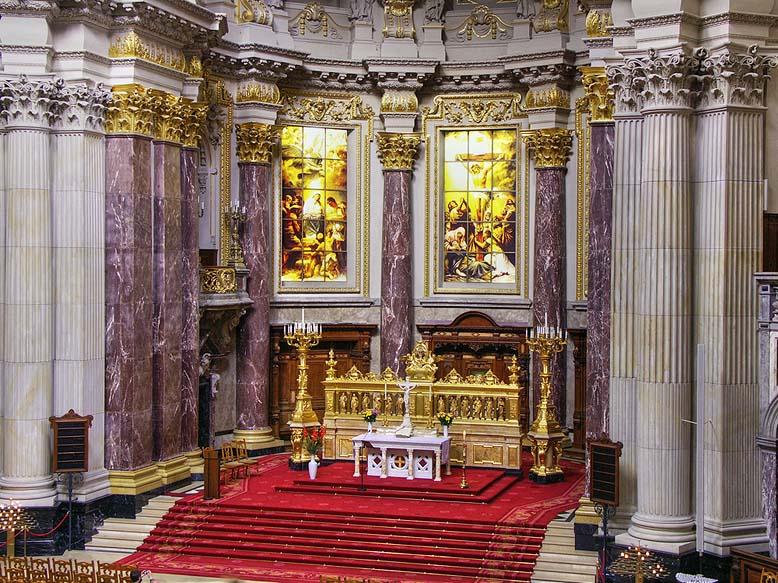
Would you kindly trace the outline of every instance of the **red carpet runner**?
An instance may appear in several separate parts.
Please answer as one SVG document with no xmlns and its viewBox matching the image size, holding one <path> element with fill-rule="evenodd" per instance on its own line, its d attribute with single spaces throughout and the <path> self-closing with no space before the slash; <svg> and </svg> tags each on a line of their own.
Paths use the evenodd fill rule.
<svg viewBox="0 0 778 583">
<path fill-rule="evenodd" d="M 322 575 L 397 582 L 478 581 L 529 581 L 548 523 L 560 512 L 574 508 L 583 492 L 583 466 L 565 461 L 566 481 L 544 486 L 506 474 L 500 470 L 472 469 L 467 472 L 470 490 L 459 490 L 460 470 L 440 481 L 365 478 L 366 492 L 360 492 L 350 463 L 337 463 L 320 468 L 318 479 L 312 483 L 303 472 L 291 472 L 286 466 L 288 453 L 263 457 L 251 478 L 230 483 L 220 501 L 203 501 L 201 493 L 181 498 L 170 510 L 135 553 L 119 562 L 158 572 L 237 578 L 260 581 L 319 581 Z"/>
</svg>

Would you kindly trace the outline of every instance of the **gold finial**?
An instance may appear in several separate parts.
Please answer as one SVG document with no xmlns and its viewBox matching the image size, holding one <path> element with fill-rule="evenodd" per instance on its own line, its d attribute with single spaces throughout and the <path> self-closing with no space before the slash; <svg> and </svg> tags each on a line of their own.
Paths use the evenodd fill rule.
<svg viewBox="0 0 778 583">
<path fill-rule="evenodd" d="M 423 340 L 418 340 L 411 353 L 400 358 L 406 362 L 406 372 L 407 378 L 411 381 L 434 381 L 435 375 L 437 368 L 435 356 L 430 353 L 428 344 Z"/>
<path fill-rule="evenodd" d="M 240 162 L 245 162 L 261 164 L 270 164 L 272 160 L 272 149 L 278 138 L 278 132 L 276 127 L 271 125 L 253 122 L 250 122 L 236 125 L 236 137 L 238 158 Z"/>
<path fill-rule="evenodd" d="M 336 378 L 336 371 L 335 367 L 337 363 L 335 357 L 334 348 L 330 348 L 329 353 L 329 360 L 325 361 L 325 365 L 327 365 L 326 374 L 326 380 L 332 380 Z"/>
<path fill-rule="evenodd" d="M 522 137 L 532 152 L 535 162 L 536 168 L 565 168 L 571 152 L 572 142 L 572 131 L 562 128 L 544 128 L 546 129 L 532 130 L 522 132 Z"/>
<path fill-rule="evenodd" d="M 379 132 L 377 136 L 378 152 L 378 156 L 382 163 L 385 170 L 396 170 L 407 171 L 413 169 L 414 160 L 417 154 L 418 148 L 421 141 L 421 135 L 410 133 L 406 134 L 398 133 Z"/>
<path fill-rule="evenodd" d="M 509 384 L 513 385 L 518 386 L 519 382 L 519 374 L 522 368 L 517 364 L 517 355 L 511 355 L 511 363 L 508 367 L 509 374 L 508 381 L 509 379 Z"/>
<path fill-rule="evenodd" d="M 585 94 L 588 107 L 589 119 L 589 123 L 606 122 L 613 121 L 614 101 L 615 94 L 613 88 L 608 84 L 605 67 L 581 67 L 582 79 L 582 83 L 585 89 Z"/>
</svg>

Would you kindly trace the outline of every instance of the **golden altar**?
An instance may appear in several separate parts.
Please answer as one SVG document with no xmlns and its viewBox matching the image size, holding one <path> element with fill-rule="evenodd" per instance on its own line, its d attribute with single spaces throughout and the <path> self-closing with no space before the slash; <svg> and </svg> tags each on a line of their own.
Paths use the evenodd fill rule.
<svg viewBox="0 0 778 583">
<path fill-rule="evenodd" d="M 507 384 L 491 372 L 463 377 L 454 369 L 441 380 L 435 380 L 435 358 L 424 341 L 418 341 L 410 355 L 405 355 L 407 380 L 416 385 L 409 398 L 409 410 L 415 430 L 443 433 L 436 416 L 444 412 L 456 417 L 448 431 L 452 441 L 450 457 L 452 462 L 462 463 L 463 442 L 462 437 L 466 431 L 466 462 L 468 466 L 519 468 L 521 437 L 527 431 L 520 425 L 519 400 L 523 387 L 519 386 L 520 370 L 515 357 L 508 368 L 509 376 Z M 327 363 L 327 374 L 323 383 L 325 395 L 325 414 L 323 424 L 326 428 L 323 455 L 325 459 L 353 459 L 352 437 L 367 431 L 362 412 L 374 408 L 378 413 L 373 426 L 378 432 L 384 427 L 398 427 L 403 417 L 403 392 L 398 385 L 401 380 L 388 368 L 380 375 L 371 372 L 363 373 L 353 366 L 344 376 L 336 376 L 336 361 L 331 357 Z"/>
</svg>

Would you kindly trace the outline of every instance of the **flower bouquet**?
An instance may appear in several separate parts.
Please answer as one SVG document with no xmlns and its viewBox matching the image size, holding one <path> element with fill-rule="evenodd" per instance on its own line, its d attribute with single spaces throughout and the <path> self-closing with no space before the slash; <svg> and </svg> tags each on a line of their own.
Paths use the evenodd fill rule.
<svg viewBox="0 0 778 583">
<path fill-rule="evenodd" d="M 362 414 L 364 420 L 368 425 L 368 433 L 372 432 L 372 424 L 376 419 L 378 414 L 378 410 L 374 408 L 375 409 L 368 409 L 363 411 Z"/>
<path fill-rule="evenodd" d="M 318 467 L 317 455 L 323 446 L 323 441 L 326 430 L 324 426 L 317 426 L 310 428 L 303 428 L 303 448 L 310 454 L 311 458 L 308 465 L 310 479 L 315 479 Z"/>
<path fill-rule="evenodd" d="M 448 437 L 448 430 L 449 426 L 453 423 L 454 417 L 447 413 L 439 413 L 437 417 L 439 422 L 443 428 L 443 433 L 444 437 Z"/>
</svg>

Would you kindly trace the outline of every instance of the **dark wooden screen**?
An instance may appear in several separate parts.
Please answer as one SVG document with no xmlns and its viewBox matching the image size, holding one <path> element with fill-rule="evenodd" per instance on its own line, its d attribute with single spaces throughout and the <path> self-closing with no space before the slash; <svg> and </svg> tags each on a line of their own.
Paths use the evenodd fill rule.
<svg viewBox="0 0 778 583">
<path fill-rule="evenodd" d="M 621 442 L 613 442 L 607 439 L 593 440 L 588 441 L 590 460 L 590 498 L 592 502 L 615 507 L 619 506 L 619 463 L 622 447 Z"/>
<path fill-rule="evenodd" d="M 768 272 L 774 272 L 778 271 L 778 214 L 764 213 L 763 236 L 763 266 L 761 271 Z"/>
<path fill-rule="evenodd" d="M 52 473 L 80 473 L 88 471 L 88 432 L 93 419 L 92 415 L 84 416 L 77 415 L 71 408 L 65 416 L 49 418 L 53 433 L 52 466 Z"/>
</svg>

